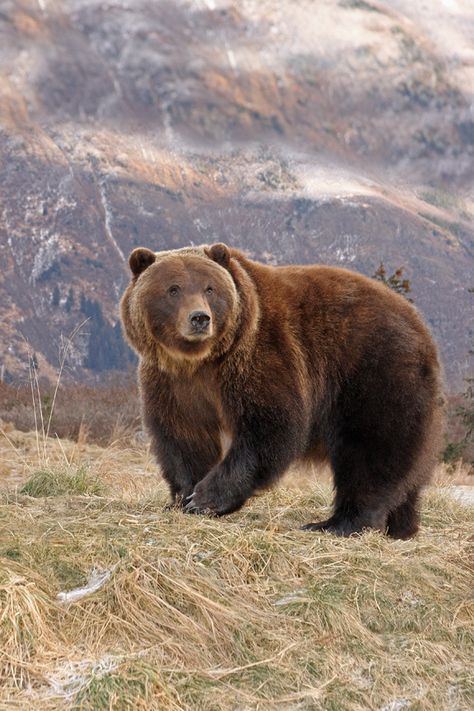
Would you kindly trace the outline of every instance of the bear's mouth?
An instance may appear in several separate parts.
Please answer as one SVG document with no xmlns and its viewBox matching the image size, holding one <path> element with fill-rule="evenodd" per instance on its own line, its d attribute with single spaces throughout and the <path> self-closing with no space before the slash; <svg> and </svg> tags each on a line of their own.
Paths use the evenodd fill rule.
<svg viewBox="0 0 474 711">
<path fill-rule="evenodd" d="M 208 333 L 186 334 L 179 333 L 179 339 L 174 339 L 173 346 L 164 346 L 172 353 L 174 357 L 178 357 L 192 359 L 201 359 L 207 357 L 211 350 L 212 349 L 213 341 Z"/>
<path fill-rule="evenodd" d="M 212 335 L 211 329 L 207 328 L 208 329 L 194 330 L 181 334 L 184 339 L 189 342 L 201 342 L 209 339 Z"/>
</svg>

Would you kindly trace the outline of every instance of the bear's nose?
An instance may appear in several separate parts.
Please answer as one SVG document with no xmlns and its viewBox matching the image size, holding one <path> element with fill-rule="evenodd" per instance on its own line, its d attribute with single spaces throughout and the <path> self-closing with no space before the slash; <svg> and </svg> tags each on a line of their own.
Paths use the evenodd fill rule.
<svg viewBox="0 0 474 711">
<path fill-rule="evenodd" d="M 199 330 L 205 330 L 208 328 L 211 318 L 209 314 L 204 311 L 195 311 L 190 314 L 189 318 L 192 325 L 194 329 Z"/>
</svg>

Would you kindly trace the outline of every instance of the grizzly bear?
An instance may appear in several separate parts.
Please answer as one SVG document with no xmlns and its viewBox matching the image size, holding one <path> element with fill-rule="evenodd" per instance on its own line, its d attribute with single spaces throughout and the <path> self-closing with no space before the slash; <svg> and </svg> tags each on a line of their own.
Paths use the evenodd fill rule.
<svg viewBox="0 0 474 711">
<path fill-rule="evenodd" d="M 120 305 L 127 338 L 140 355 L 139 382 L 145 423 L 151 437 L 154 452 L 170 489 L 172 505 L 181 507 L 187 512 L 221 515 L 235 511 L 256 491 L 270 486 L 296 461 L 329 461 L 333 473 L 335 492 L 334 511 L 327 521 L 306 524 L 305 529 L 348 536 L 372 527 L 398 539 L 415 535 L 419 523 L 418 504 L 421 487 L 428 482 L 436 460 L 443 403 L 439 361 L 432 337 L 412 304 L 380 282 L 343 269 L 324 266 L 268 266 L 251 260 L 236 249 L 217 244 L 155 253 L 145 248 L 136 248 L 129 257 L 132 278 Z"/>
</svg>

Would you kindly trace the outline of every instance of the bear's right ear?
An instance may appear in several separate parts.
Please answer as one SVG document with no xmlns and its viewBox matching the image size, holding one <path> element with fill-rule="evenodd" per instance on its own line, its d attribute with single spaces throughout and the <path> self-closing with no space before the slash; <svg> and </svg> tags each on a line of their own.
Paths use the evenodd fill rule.
<svg viewBox="0 0 474 711">
<path fill-rule="evenodd" d="M 214 261 L 223 267 L 228 268 L 231 256 L 228 247 L 223 243 L 217 243 L 209 247 L 205 248 L 205 253 Z"/>
<path fill-rule="evenodd" d="M 138 276 L 150 265 L 155 262 L 156 256 L 150 249 L 139 247 L 132 251 L 129 257 L 129 266 L 134 276 Z"/>
</svg>

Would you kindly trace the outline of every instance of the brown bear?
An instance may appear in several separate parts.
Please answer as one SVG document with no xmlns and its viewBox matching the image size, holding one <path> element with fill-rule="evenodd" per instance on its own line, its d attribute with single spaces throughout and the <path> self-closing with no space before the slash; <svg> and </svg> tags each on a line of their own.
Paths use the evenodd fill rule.
<svg viewBox="0 0 474 711">
<path fill-rule="evenodd" d="M 435 464 L 442 417 L 442 388 L 437 351 L 429 332 L 413 305 L 379 282 L 343 269 L 324 266 L 268 266 L 251 260 L 238 250 L 219 244 L 154 253 L 146 248 L 136 248 L 128 259 L 133 276 L 120 305 L 127 338 L 140 355 L 139 378 L 144 418 L 156 456 L 170 488 L 172 503 L 188 512 L 222 515 L 239 509 L 255 491 L 270 486 L 295 460 L 329 461 L 333 471 L 335 491 L 334 511 L 328 520 L 303 527 L 347 536 L 371 527 L 400 539 L 415 535 L 419 521 L 417 506 L 421 488 L 428 480 Z"/>
</svg>

